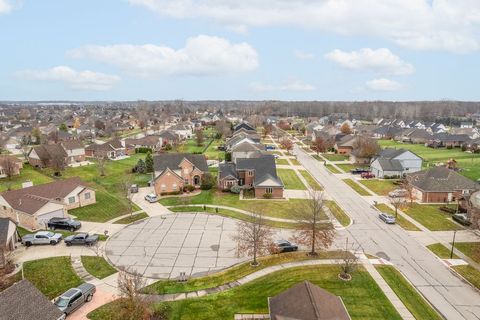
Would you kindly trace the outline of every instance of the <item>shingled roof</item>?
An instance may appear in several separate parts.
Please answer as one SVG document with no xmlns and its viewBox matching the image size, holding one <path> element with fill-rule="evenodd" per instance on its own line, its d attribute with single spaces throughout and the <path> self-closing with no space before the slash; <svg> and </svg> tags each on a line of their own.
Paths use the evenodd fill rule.
<svg viewBox="0 0 480 320">
<path fill-rule="evenodd" d="M 56 157 L 63 157 L 63 158 L 67 157 L 67 154 L 63 147 L 59 144 L 45 144 L 39 146 L 33 147 L 33 149 L 40 159 L 40 160 L 45 161 L 51 160 L 55 158 Z"/>
<path fill-rule="evenodd" d="M 21 280 L 0 293 L 0 320 L 55 320 L 61 318 L 64 314 L 50 301 L 31 283 L 27 280 Z"/>
<path fill-rule="evenodd" d="M 0 248 L 5 245 L 7 241 L 8 231 L 11 222 L 15 224 L 10 218 L 0 218 Z"/>
<path fill-rule="evenodd" d="M 454 171 L 442 166 L 438 166 L 430 169 L 410 174 L 407 176 L 409 183 L 418 189 L 428 192 L 452 192 L 456 190 L 475 190 L 480 188 L 478 184 Z"/>
<path fill-rule="evenodd" d="M 208 172 L 208 167 L 205 156 L 201 154 L 179 153 L 163 153 L 159 154 L 153 156 L 154 160 L 154 167 L 155 171 L 163 171 L 167 168 L 171 168 L 169 169 L 174 170 L 180 169 L 179 168 L 180 163 L 185 159 L 192 163 L 194 166 L 203 172 Z"/>
<path fill-rule="evenodd" d="M 264 187 L 268 186 L 275 187 L 282 187 L 283 183 L 277 175 L 276 169 L 275 158 L 271 155 L 264 155 L 257 158 L 238 158 L 236 161 L 236 171 L 255 170 L 254 182 L 254 186 L 260 186 Z"/>
</svg>

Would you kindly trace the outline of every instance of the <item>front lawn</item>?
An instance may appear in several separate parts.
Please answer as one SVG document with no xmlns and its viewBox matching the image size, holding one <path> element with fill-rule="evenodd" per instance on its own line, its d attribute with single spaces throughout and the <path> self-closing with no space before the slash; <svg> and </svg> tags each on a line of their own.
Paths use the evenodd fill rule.
<svg viewBox="0 0 480 320">
<path fill-rule="evenodd" d="M 451 249 L 444 246 L 444 245 L 440 243 L 436 243 L 434 244 L 428 245 L 427 248 L 431 251 L 437 256 L 442 259 L 450 259 Z M 458 259 L 459 257 L 454 253 L 453 252 L 452 258 L 454 259 Z"/>
<path fill-rule="evenodd" d="M 372 191 L 378 195 L 387 196 L 389 192 L 390 192 L 398 188 L 401 188 L 397 185 L 394 184 L 398 181 L 393 179 L 391 180 L 387 180 L 371 179 L 369 180 L 363 179 L 359 181 L 359 182 Z"/>
<path fill-rule="evenodd" d="M 480 242 L 456 242 L 455 244 L 455 248 L 457 249 L 467 256 L 473 260 L 478 263 L 480 263 Z"/>
<path fill-rule="evenodd" d="M 204 297 L 156 304 L 157 309 L 167 306 L 168 319 L 232 319 L 236 313 L 268 313 L 268 297 L 272 297 L 301 282 L 307 280 L 336 295 L 341 297 L 352 319 L 384 319 L 395 320 L 401 318 L 395 309 L 369 274 L 361 267 L 355 272 L 351 281 L 346 282 L 339 279 L 340 267 L 336 265 L 324 265 L 320 266 L 310 266 L 294 268 L 278 271 L 246 284 L 221 293 L 210 295 Z M 110 319 L 105 309 L 111 312 L 115 312 L 111 305 L 107 305 L 90 313 L 88 317 L 93 320 Z"/>
<path fill-rule="evenodd" d="M 81 260 L 82 264 L 88 273 L 99 279 L 102 279 L 111 275 L 118 271 L 108 263 L 103 257 L 95 256 L 81 256 Z"/>
<path fill-rule="evenodd" d="M 328 160 L 331 161 L 344 161 L 349 159 L 349 156 L 341 154 L 335 154 L 323 153 L 322 156 Z"/>
<path fill-rule="evenodd" d="M 145 218 L 148 218 L 148 214 L 144 212 L 141 212 L 141 213 L 130 215 L 114 222 L 116 224 L 129 224 L 139 220 L 141 220 Z"/>
<path fill-rule="evenodd" d="M 319 184 L 312 176 L 307 170 L 298 170 L 305 179 L 309 185 L 313 190 L 320 191 L 324 189 L 319 185 Z"/>
<path fill-rule="evenodd" d="M 400 214 L 398 214 L 396 218 L 396 224 L 397 224 L 404 229 L 408 231 L 421 231 L 417 226 L 405 218 Z M 383 203 L 379 203 L 374 206 L 382 212 L 388 213 L 389 214 L 393 216 L 395 216 L 395 211 L 387 205 Z"/>
<path fill-rule="evenodd" d="M 275 161 L 277 165 L 289 165 L 288 161 L 286 160 L 288 159 L 276 159 Z"/>
<path fill-rule="evenodd" d="M 363 188 L 357 183 L 354 180 L 350 179 L 343 179 L 344 182 L 359 194 L 362 196 L 371 196 L 371 195 L 368 191 Z"/>
<path fill-rule="evenodd" d="M 48 299 L 53 299 L 71 288 L 79 285 L 84 282 L 80 278 L 74 271 L 71 262 L 70 257 L 52 257 L 54 258 L 49 258 L 24 262 L 23 267 L 24 277 L 34 284 L 42 293 L 46 295 Z"/>
<path fill-rule="evenodd" d="M 285 189 L 306 190 L 307 189 L 306 187 L 297 175 L 295 171 L 292 169 L 277 169 L 277 173 L 283 182 L 285 186 Z"/>
<path fill-rule="evenodd" d="M 375 267 L 387 283 L 406 307 L 412 314 L 416 320 L 439 320 L 443 319 L 422 296 L 403 276 L 403 275 L 392 266 L 379 265 Z"/>
<path fill-rule="evenodd" d="M 346 214 L 342 208 L 340 208 L 336 202 L 332 200 L 324 200 L 324 204 L 329 208 L 331 213 L 332 213 L 342 226 L 347 226 L 349 225 L 351 221 L 350 217 Z"/>
<path fill-rule="evenodd" d="M 470 265 L 463 265 L 459 266 L 455 266 L 451 268 L 457 272 L 475 287 L 480 290 L 480 271 L 476 269 Z"/>
<path fill-rule="evenodd" d="M 460 230 L 464 229 L 462 227 L 456 224 L 450 220 L 450 215 L 439 210 L 442 205 L 424 205 L 413 203 L 401 210 L 405 213 L 423 225 L 427 228 L 432 231 Z"/>
<path fill-rule="evenodd" d="M 366 165 L 352 164 L 348 163 L 346 164 L 337 164 L 338 167 L 345 172 L 348 173 L 352 170 L 358 168 L 368 168 L 368 166 Z"/>
<path fill-rule="evenodd" d="M 296 166 L 300 166 L 301 164 L 298 160 L 294 158 L 295 159 L 290 159 L 290 160 L 292 164 L 292 165 Z"/>
<path fill-rule="evenodd" d="M 2 183 L 0 183 L 0 193 L 9 189 L 19 189 L 22 187 L 22 183 L 27 181 L 31 181 L 35 185 L 39 185 L 54 181 L 51 177 L 44 175 L 41 170 L 33 168 L 30 164 L 23 164 L 23 169 L 20 170 L 20 175 L 14 176 L 9 179 L 5 178 L 1 179 Z"/>
<path fill-rule="evenodd" d="M 200 194 L 184 199 L 177 197 L 164 198 L 159 200 L 160 203 L 165 206 L 184 206 L 190 204 L 205 204 L 225 206 L 236 208 L 251 212 L 261 212 L 268 216 L 283 218 L 292 218 L 292 212 L 298 209 L 301 205 L 306 203 L 307 199 L 272 200 L 240 200 L 238 195 L 226 192 L 221 192 L 214 190 L 210 190 L 206 191 L 202 191 Z"/>
</svg>

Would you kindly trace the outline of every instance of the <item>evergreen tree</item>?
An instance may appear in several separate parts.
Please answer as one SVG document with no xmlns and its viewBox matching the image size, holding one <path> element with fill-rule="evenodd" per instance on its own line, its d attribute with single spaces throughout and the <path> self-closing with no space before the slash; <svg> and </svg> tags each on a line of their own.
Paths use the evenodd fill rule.
<svg viewBox="0 0 480 320">
<path fill-rule="evenodd" d="M 136 169 L 137 173 L 146 173 L 146 166 L 145 161 L 142 160 L 144 159 L 139 159 L 137 163 Z"/>
<path fill-rule="evenodd" d="M 68 131 L 68 129 L 65 123 L 63 123 L 59 126 L 59 130 L 66 132 Z"/>
<path fill-rule="evenodd" d="M 153 158 L 151 152 L 148 152 L 145 159 L 146 172 L 149 173 L 153 172 L 154 170 L 154 165 Z"/>
</svg>

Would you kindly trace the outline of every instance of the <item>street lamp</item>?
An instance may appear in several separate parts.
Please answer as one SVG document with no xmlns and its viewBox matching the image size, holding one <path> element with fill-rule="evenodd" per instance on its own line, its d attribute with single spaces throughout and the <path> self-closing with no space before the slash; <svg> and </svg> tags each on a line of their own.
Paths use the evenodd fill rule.
<svg viewBox="0 0 480 320">
<path fill-rule="evenodd" d="M 453 235 L 453 239 L 450 255 L 450 259 L 454 258 L 453 257 L 453 252 L 455 243 L 455 239 L 457 230 L 455 230 Z"/>
</svg>

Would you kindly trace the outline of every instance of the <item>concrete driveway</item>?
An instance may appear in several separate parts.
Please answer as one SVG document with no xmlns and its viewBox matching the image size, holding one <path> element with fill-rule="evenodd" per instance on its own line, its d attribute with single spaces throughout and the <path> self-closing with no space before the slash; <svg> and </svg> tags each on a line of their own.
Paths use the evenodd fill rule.
<svg viewBox="0 0 480 320">
<path fill-rule="evenodd" d="M 157 216 L 137 222 L 128 226 L 111 237 L 106 246 L 106 255 L 112 264 L 118 267 L 126 267 L 136 271 L 150 278 L 177 278 L 181 272 L 185 272 L 188 276 L 199 276 L 220 270 L 246 260 L 235 256 L 235 242 L 230 238 L 236 232 L 236 222 L 231 219 L 218 216 L 199 213 L 186 213 L 182 214 L 171 214 L 161 217 Z"/>
<path fill-rule="evenodd" d="M 154 193 L 153 187 L 145 187 L 143 188 L 139 188 L 139 192 L 132 195 L 132 201 L 148 214 L 151 217 L 158 216 L 171 213 L 170 211 L 158 202 L 150 203 L 143 198 L 150 193 Z"/>
<path fill-rule="evenodd" d="M 108 303 L 116 299 L 117 297 L 110 293 L 104 291 L 97 288 L 97 290 L 93 298 L 90 302 L 86 303 L 66 318 L 69 320 L 83 320 L 88 319 L 87 314 L 103 305 Z"/>
</svg>

